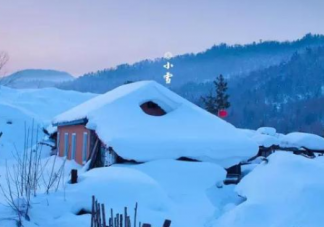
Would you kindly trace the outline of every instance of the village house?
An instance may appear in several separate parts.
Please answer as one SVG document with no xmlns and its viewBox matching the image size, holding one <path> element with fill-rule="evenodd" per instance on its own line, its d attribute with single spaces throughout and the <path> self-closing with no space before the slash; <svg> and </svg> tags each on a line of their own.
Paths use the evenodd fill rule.
<svg viewBox="0 0 324 227">
<path fill-rule="evenodd" d="M 153 81 L 142 81 L 121 86 L 102 95 L 96 97 L 56 117 L 53 121 L 53 125 L 57 127 L 57 155 L 73 160 L 82 165 L 90 161 L 91 167 L 100 166 L 109 166 L 115 163 L 124 162 L 135 162 L 140 163 L 160 159 L 182 159 L 215 162 L 225 167 L 229 167 L 257 154 L 258 146 L 232 125 L 200 108 L 161 85 Z"/>
</svg>

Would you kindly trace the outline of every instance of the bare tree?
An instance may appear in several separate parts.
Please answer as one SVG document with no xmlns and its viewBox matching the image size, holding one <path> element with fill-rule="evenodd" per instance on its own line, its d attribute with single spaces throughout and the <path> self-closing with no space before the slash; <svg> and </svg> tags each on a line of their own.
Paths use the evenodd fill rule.
<svg viewBox="0 0 324 227">
<path fill-rule="evenodd" d="M 1 51 L 0 52 L 0 85 L 4 85 L 4 77 L 3 79 L 4 74 L 3 70 L 5 65 L 6 65 L 9 60 L 9 56 L 7 52 Z"/>
<path fill-rule="evenodd" d="M 1 72 L 3 68 L 7 63 L 9 60 L 9 56 L 6 52 L 0 51 L 0 85 L 2 85 L 2 83 Z M 3 133 L 3 132 L 0 131 L 0 139 L 1 137 Z"/>
<path fill-rule="evenodd" d="M 6 65 L 9 60 L 9 55 L 6 53 L 8 52 L 0 51 L 0 73 L 1 71 L 5 65 Z"/>
<path fill-rule="evenodd" d="M 37 193 L 40 189 L 45 189 L 48 195 L 52 189 L 58 190 L 60 184 L 62 185 L 65 193 L 65 186 L 66 188 L 64 177 L 66 159 L 63 160 L 62 164 L 56 164 L 57 155 L 53 159 L 49 158 L 43 165 L 41 160 L 42 154 L 42 146 L 40 142 L 41 140 L 39 133 L 42 129 L 38 126 L 35 126 L 33 121 L 31 127 L 27 127 L 26 122 L 24 129 L 24 145 L 22 150 L 18 150 L 15 146 L 15 151 L 12 152 L 14 158 L 11 162 L 10 165 L 6 163 L 5 181 L 2 185 L 0 182 L 0 193 L 4 196 L 6 204 L 13 210 L 16 215 L 15 219 L 18 227 L 23 226 L 23 220 L 30 221 L 29 212 L 31 207 L 32 197 L 36 197 Z M 48 164 L 50 169 L 50 172 L 47 171 Z M 43 185 L 41 181 L 41 180 L 43 180 Z"/>
<path fill-rule="evenodd" d="M 5 179 L 6 181 L 4 185 L 0 185 L 0 192 L 4 197 L 8 206 L 17 214 L 17 226 L 22 226 L 22 217 L 26 220 L 30 220 L 29 215 L 29 211 L 31 204 L 31 200 L 32 196 L 36 196 L 39 186 L 43 171 L 41 164 L 41 156 L 42 148 L 39 143 L 39 134 L 38 136 L 39 127 L 35 127 L 33 121 L 32 127 L 27 129 L 26 124 L 25 125 L 25 129 L 24 148 L 21 152 L 17 150 L 13 154 L 14 158 L 14 162 L 9 165 L 6 164 L 6 174 Z"/>
</svg>

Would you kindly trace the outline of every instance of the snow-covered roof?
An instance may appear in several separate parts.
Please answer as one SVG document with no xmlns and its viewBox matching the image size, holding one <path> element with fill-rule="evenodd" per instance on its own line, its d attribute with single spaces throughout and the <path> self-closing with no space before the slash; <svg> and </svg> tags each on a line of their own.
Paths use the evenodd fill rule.
<svg viewBox="0 0 324 227">
<path fill-rule="evenodd" d="M 282 134 L 276 133 L 276 129 L 269 127 L 263 127 L 256 130 L 244 129 L 238 129 L 248 137 L 254 141 L 260 146 L 267 147 L 267 148 L 276 145 L 280 145 L 281 141 Z"/>
<path fill-rule="evenodd" d="M 290 133 L 286 135 L 279 133 L 277 133 L 275 128 L 267 127 L 263 127 L 256 130 L 242 129 L 238 129 L 243 133 L 254 141 L 260 146 L 269 147 L 276 145 L 285 148 L 289 147 L 296 148 L 300 148 L 304 147 L 313 150 L 324 150 L 324 138 L 314 134 L 297 132 Z"/>
<path fill-rule="evenodd" d="M 284 136 L 282 140 L 282 146 L 291 147 L 305 147 L 309 149 L 318 150 L 324 150 L 324 138 L 314 134 L 297 132 L 292 132 L 294 133 L 290 133 Z"/>
<path fill-rule="evenodd" d="M 153 81 L 143 81 L 121 86 L 105 94 L 96 97 L 58 116 L 53 120 L 53 124 L 61 124 L 84 119 L 88 120 L 86 127 L 95 130 L 102 142 L 111 147 L 122 157 L 126 159 L 140 161 L 147 161 L 159 159 L 176 159 L 182 157 L 218 162 L 224 166 L 230 166 L 244 159 L 251 157 L 257 153 L 258 149 L 257 144 L 248 138 L 241 132 L 232 125 L 209 113 L 176 94 L 159 84 Z M 145 113 L 139 106 L 148 101 L 152 101 L 159 105 L 167 113 L 162 116 L 152 116 Z"/>
<path fill-rule="evenodd" d="M 266 147 L 270 147 L 276 145 L 280 145 L 280 141 L 277 137 L 263 134 L 261 134 L 255 133 L 257 134 L 250 138 L 253 140 L 260 146 Z"/>
</svg>

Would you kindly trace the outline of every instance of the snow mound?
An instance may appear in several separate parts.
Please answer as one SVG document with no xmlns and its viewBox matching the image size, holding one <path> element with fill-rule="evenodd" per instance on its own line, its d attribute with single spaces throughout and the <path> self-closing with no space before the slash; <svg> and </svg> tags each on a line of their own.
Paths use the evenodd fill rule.
<svg viewBox="0 0 324 227">
<path fill-rule="evenodd" d="M 204 226 L 208 218 L 212 217 L 218 209 L 212 202 L 208 196 L 206 191 L 210 190 L 217 191 L 216 183 L 224 181 L 226 174 L 224 169 L 212 163 L 192 162 L 177 161 L 171 160 L 161 160 L 133 166 L 131 167 L 145 173 L 154 179 L 164 190 L 173 203 L 173 207 L 170 218 L 172 221 L 172 226 L 177 227 L 189 226 L 188 227 Z M 155 226 L 162 226 L 162 222 L 161 224 Z"/>
<path fill-rule="evenodd" d="M 124 214 L 124 207 L 128 207 L 128 213 L 133 221 L 135 203 L 138 202 L 138 214 L 137 221 L 150 223 L 154 226 L 162 226 L 163 221 L 170 216 L 172 208 L 172 202 L 165 192 L 160 186 L 157 181 L 146 174 L 138 170 L 132 168 L 112 166 L 108 168 L 97 168 L 80 175 L 78 184 L 68 184 L 64 192 L 62 188 L 57 192 L 47 195 L 39 196 L 35 198 L 31 216 L 33 221 L 40 226 L 54 227 L 59 226 L 65 227 L 72 226 L 76 223 L 81 227 L 88 227 L 91 219 L 90 214 L 77 215 L 80 211 L 91 212 L 91 199 L 93 194 L 99 202 L 105 204 L 106 212 L 106 219 L 110 218 L 110 209 L 112 208 L 114 212 Z"/>
<path fill-rule="evenodd" d="M 236 227 L 248 227 L 270 226 L 274 227 L 291 226 L 323 226 L 324 218 L 322 214 L 322 209 L 324 202 L 324 178 L 318 177 L 318 173 L 324 173 L 324 160 L 322 156 L 316 159 L 309 159 L 288 153 L 279 152 L 270 156 L 268 164 L 262 164 L 257 167 L 239 183 L 236 190 L 240 195 L 248 198 L 245 202 L 225 214 L 215 223 L 214 227 L 225 227 L 229 226 Z"/>
<path fill-rule="evenodd" d="M 42 127 L 46 127 L 54 116 L 67 110 L 95 96 L 94 94 L 74 92 L 72 91 L 67 91 L 51 88 L 32 90 L 18 90 L 5 87 L 0 87 L 0 130 L 3 134 L 0 139 L 0 159 L 11 159 L 13 151 L 23 149 L 25 133 L 25 126 L 26 130 L 31 129 L 33 121 L 35 127 L 35 135 L 38 130 L 38 138 L 41 139 L 44 135 L 41 129 Z"/>
<path fill-rule="evenodd" d="M 126 159 L 142 162 L 160 159 L 176 159 L 182 157 L 186 157 L 200 160 L 217 162 L 223 166 L 227 167 L 249 158 L 256 154 L 258 149 L 256 144 L 240 132 L 232 125 L 209 113 L 186 100 L 159 84 L 153 81 L 143 81 L 121 86 L 113 90 L 86 102 L 56 117 L 53 121 L 54 124 L 65 123 L 86 118 L 88 119 L 87 128 L 95 130 L 100 139 L 108 146 L 110 146 L 122 157 Z M 161 108 L 165 110 L 166 114 L 162 116 L 152 116 L 145 113 L 139 106 L 148 101 L 152 101 L 158 104 Z"/>
<path fill-rule="evenodd" d="M 270 147 L 274 145 L 278 145 L 280 144 L 280 140 L 277 138 L 276 137 L 263 134 L 257 134 L 250 138 L 254 141 L 260 146 L 266 147 Z"/>
<path fill-rule="evenodd" d="M 324 138 L 317 135 L 307 133 L 293 132 L 294 133 L 290 133 L 283 137 L 282 141 L 282 145 L 288 147 L 305 147 L 309 149 L 318 150 L 324 150 Z"/>
<path fill-rule="evenodd" d="M 257 131 L 258 133 L 271 136 L 275 136 L 276 134 L 276 129 L 271 127 L 260 127 L 262 128 L 258 128 Z"/>
<path fill-rule="evenodd" d="M 269 127 L 262 127 L 257 130 L 243 129 L 239 129 L 240 131 L 253 141 L 257 143 L 259 147 L 261 146 L 266 147 L 270 147 L 276 145 L 280 145 L 281 143 L 282 134 L 276 133 L 276 129 Z"/>
<path fill-rule="evenodd" d="M 74 197 L 76 202 L 81 198 L 85 198 L 85 206 L 83 207 L 90 211 L 91 209 L 91 196 L 95 195 L 98 200 L 102 203 L 104 203 L 108 206 L 118 210 L 122 211 L 125 206 L 132 208 L 134 207 L 136 202 L 140 202 L 141 210 L 152 210 L 156 212 L 167 211 L 169 206 L 169 200 L 162 188 L 161 188 L 157 182 L 146 174 L 137 170 L 133 169 L 112 166 L 108 168 L 96 168 L 84 174 L 82 179 L 78 184 L 70 186 L 69 192 L 71 192 L 70 196 Z M 76 192 L 74 196 L 72 192 Z M 74 209 L 78 209 L 77 205 Z"/>
</svg>

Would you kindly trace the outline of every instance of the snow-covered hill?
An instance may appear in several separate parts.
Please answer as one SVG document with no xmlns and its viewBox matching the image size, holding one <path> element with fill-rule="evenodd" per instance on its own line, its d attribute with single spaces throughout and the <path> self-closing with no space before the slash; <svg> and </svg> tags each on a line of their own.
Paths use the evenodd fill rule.
<svg viewBox="0 0 324 227">
<path fill-rule="evenodd" d="M 31 69 L 29 69 L 25 70 L 19 71 L 8 76 L 2 79 L 1 84 L 13 88 L 23 89 L 30 88 L 38 88 L 53 87 L 57 84 L 62 82 L 66 82 L 74 80 L 74 77 L 68 73 L 54 70 Z"/>
<path fill-rule="evenodd" d="M 0 161 L 11 157 L 11 152 L 16 149 L 22 149 L 25 135 L 25 129 L 31 129 L 33 121 L 36 128 L 39 127 L 39 139 L 43 136 L 41 128 L 48 126 L 53 117 L 95 96 L 94 94 L 86 93 L 82 93 L 71 91 L 64 91 L 53 88 L 22 90 L 18 90 L 5 87 L 0 87 L 0 132 L 3 133 L 0 139 Z"/>
</svg>

